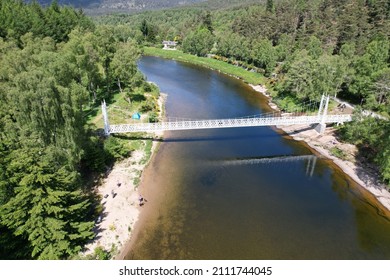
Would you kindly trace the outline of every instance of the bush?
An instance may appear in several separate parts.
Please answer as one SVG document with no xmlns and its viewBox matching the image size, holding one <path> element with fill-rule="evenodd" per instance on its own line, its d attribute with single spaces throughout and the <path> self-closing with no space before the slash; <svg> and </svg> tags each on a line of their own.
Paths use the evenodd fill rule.
<svg viewBox="0 0 390 280">
<path fill-rule="evenodd" d="M 110 159 L 120 159 L 125 157 L 129 155 L 131 151 L 131 149 L 124 144 L 123 140 L 119 139 L 114 136 L 111 136 L 105 141 L 104 145 L 104 149 L 107 153 L 109 155 Z"/>
<path fill-rule="evenodd" d="M 158 117 L 157 113 L 153 111 L 153 113 L 152 111 L 149 115 L 149 121 L 150 123 L 154 123 L 158 122 Z"/>
<path fill-rule="evenodd" d="M 152 111 L 154 109 L 155 105 L 153 101 L 153 100 L 148 99 L 147 101 L 142 102 L 140 109 L 140 111 L 145 113 L 146 112 Z"/>
<path fill-rule="evenodd" d="M 290 96 L 286 96 L 282 98 L 284 99 L 275 99 L 275 102 L 282 111 L 288 112 L 292 112 L 296 110 L 299 103 L 300 102 Z"/>
<path fill-rule="evenodd" d="M 106 153 L 104 149 L 103 140 L 98 137 L 94 136 L 90 137 L 90 141 L 87 142 L 83 159 L 83 164 L 88 168 L 93 171 L 103 171 L 105 167 Z"/>
<path fill-rule="evenodd" d="M 337 147 L 332 147 L 330 150 L 330 151 L 332 155 L 337 157 L 341 159 L 346 159 L 347 156 L 344 151 Z"/>
<path fill-rule="evenodd" d="M 103 247 L 100 246 L 95 248 L 94 253 L 95 259 L 100 260 L 110 260 L 111 258 L 111 257 L 110 253 L 103 248 Z"/>
</svg>

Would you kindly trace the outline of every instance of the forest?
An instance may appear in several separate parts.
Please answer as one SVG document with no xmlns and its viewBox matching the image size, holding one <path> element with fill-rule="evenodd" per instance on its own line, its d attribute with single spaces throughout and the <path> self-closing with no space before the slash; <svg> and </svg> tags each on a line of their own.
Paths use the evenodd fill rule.
<svg viewBox="0 0 390 280">
<path fill-rule="evenodd" d="M 281 109 L 285 110 L 309 99 L 319 100 L 320 96 L 324 93 L 352 103 L 362 109 L 356 111 L 356 121 L 345 126 L 339 130 L 339 135 L 343 140 L 356 144 L 359 148 L 360 156 L 373 162 L 379 167 L 383 180 L 390 182 L 390 127 L 388 119 L 390 115 L 390 42 L 390 2 L 385 0 L 315 0 L 311 1 L 267 0 L 255 4 L 248 0 L 241 5 L 226 2 L 220 10 L 215 8 L 217 1 L 210 1 L 190 7 L 156 11 L 149 11 L 133 15 L 120 14 L 97 17 L 93 20 L 99 25 L 113 25 L 131 28 L 140 27 L 134 37 L 139 44 L 160 47 L 163 40 L 175 40 L 183 52 L 199 56 L 209 56 L 249 70 L 261 73 L 268 78 L 268 85 L 273 97 Z M 377 112 L 385 119 L 362 118 L 362 110 Z"/>
<path fill-rule="evenodd" d="M 138 70 L 136 63 L 142 52 L 135 41 L 124 39 L 121 33 L 111 27 L 97 27 L 81 12 L 69 7 L 60 7 L 55 1 L 45 9 L 35 2 L 28 4 L 13 0 L 0 0 L 0 233 L 0 259 L 67 259 L 77 257 L 87 242 L 94 238 L 94 221 L 101 210 L 99 197 L 95 197 L 90 181 L 91 175 L 102 173 L 115 159 L 125 155 L 128 151 L 113 137 L 106 141 L 97 127 L 87 119 L 90 113 L 97 109 L 103 99 L 109 100 L 114 93 L 120 92 L 129 100 L 135 96 L 139 99 L 140 93 L 156 91 Z M 143 98 L 142 107 L 147 111 L 154 108 L 149 99 Z"/>
</svg>

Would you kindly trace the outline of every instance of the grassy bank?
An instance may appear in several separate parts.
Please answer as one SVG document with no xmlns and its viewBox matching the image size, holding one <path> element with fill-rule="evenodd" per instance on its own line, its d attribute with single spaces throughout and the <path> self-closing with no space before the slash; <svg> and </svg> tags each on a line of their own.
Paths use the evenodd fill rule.
<svg viewBox="0 0 390 280">
<path fill-rule="evenodd" d="M 106 98 L 108 115 L 110 124 L 128 124 L 142 122 L 148 122 L 151 114 L 155 113 L 157 105 L 157 101 L 159 94 L 159 90 L 157 87 L 153 87 L 152 91 L 142 94 L 136 94 L 131 96 L 132 102 L 128 103 L 128 96 L 124 93 L 116 91 Z M 151 156 L 152 152 L 153 135 L 151 135 L 144 133 L 129 133 L 125 134 L 115 134 L 104 140 L 104 149 L 110 155 L 112 162 L 106 162 L 112 165 L 114 161 L 119 161 L 130 156 L 132 152 L 140 151 L 146 155 L 142 160 L 142 164 L 146 164 Z M 85 115 L 89 126 L 102 130 L 104 126 L 102 112 L 100 104 L 96 104 L 85 110 Z M 133 120 L 132 115 L 137 112 L 141 112 L 141 120 Z M 141 109 L 147 105 L 150 107 L 146 112 Z M 136 176 L 140 177 L 141 172 Z M 139 181 L 139 177 L 135 179 Z"/>
<path fill-rule="evenodd" d="M 165 50 L 157 48 L 151 47 L 144 47 L 144 54 L 150 56 L 156 56 L 165 58 L 170 59 L 174 59 L 180 61 L 202 66 L 213 69 L 213 70 L 217 70 L 223 73 L 237 77 L 250 84 L 265 84 L 266 78 L 258 73 L 247 71 L 245 69 L 229 64 L 225 62 L 214 59 L 204 57 L 200 57 L 184 53 L 178 50 Z"/>
</svg>

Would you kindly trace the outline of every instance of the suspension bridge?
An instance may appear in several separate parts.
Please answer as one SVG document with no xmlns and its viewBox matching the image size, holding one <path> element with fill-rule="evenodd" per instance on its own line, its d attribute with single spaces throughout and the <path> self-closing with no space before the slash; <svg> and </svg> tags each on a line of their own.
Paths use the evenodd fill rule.
<svg viewBox="0 0 390 280">
<path fill-rule="evenodd" d="M 110 125 L 108 117 L 106 102 L 104 100 L 102 104 L 102 110 L 104 122 L 104 132 L 106 136 L 115 133 L 144 132 L 170 131 L 179 130 L 207 129 L 265 126 L 292 125 L 297 124 L 305 125 L 318 124 L 316 130 L 322 135 L 328 123 L 336 123 L 338 124 L 351 121 L 353 117 L 349 114 L 342 114 L 332 115 L 328 114 L 329 96 L 323 95 L 319 104 L 318 112 L 313 115 L 308 113 L 313 111 L 313 106 L 318 106 L 318 102 L 311 101 L 301 104 L 298 109 L 289 113 L 274 112 L 251 116 L 223 119 L 205 119 L 201 120 L 185 119 L 179 119 L 177 118 L 155 123 L 144 123 L 116 124 Z"/>
</svg>

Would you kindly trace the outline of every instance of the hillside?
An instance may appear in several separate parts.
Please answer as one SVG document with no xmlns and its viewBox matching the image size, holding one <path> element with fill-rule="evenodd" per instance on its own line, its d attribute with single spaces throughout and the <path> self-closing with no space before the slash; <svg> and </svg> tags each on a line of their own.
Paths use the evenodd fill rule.
<svg viewBox="0 0 390 280">
<path fill-rule="evenodd" d="M 102 0 L 57 0 L 58 4 L 63 5 L 69 5 L 78 8 L 82 8 L 97 7 L 101 4 Z M 53 1 L 51 0 L 37 0 L 37 2 L 43 6 L 48 6 Z M 28 1 L 24 1 L 27 2 L 32 2 L 32 0 Z"/>
<path fill-rule="evenodd" d="M 87 14 L 94 15 L 98 14 L 100 15 L 110 13 L 128 13 L 141 12 L 151 10 L 156 10 L 176 7 L 191 6 L 206 9 L 221 9 L 246 5 L 247 4 L 260 3 L 264 3 L 264 0 L 58 0 L 59 5 L 69 5 L 78 8 L 82 8 Z M 48 6 L 54 0 L 38 0 L 37 2 L 44 6 Z M 25 2 L 31 2 L 30 0 Z"/>
<path fill-rule="evenodd" d="M 59 5 L 69 5 L 78 8 L 82 8 L 89 14 L 96 14 L 113 13 L 117 12 L 126 13 L 136 12 L 148 10 L 154 10 L 173 7 L 180 6 L 189 5 L 200 2 L 204 2 L 206 0 L 85 0 L 87 1 L 79 0 L 58 0 Z M 43 5 L 49 5 L 53 0 L 38 0 L 39 3 Z"/>
</svg>

